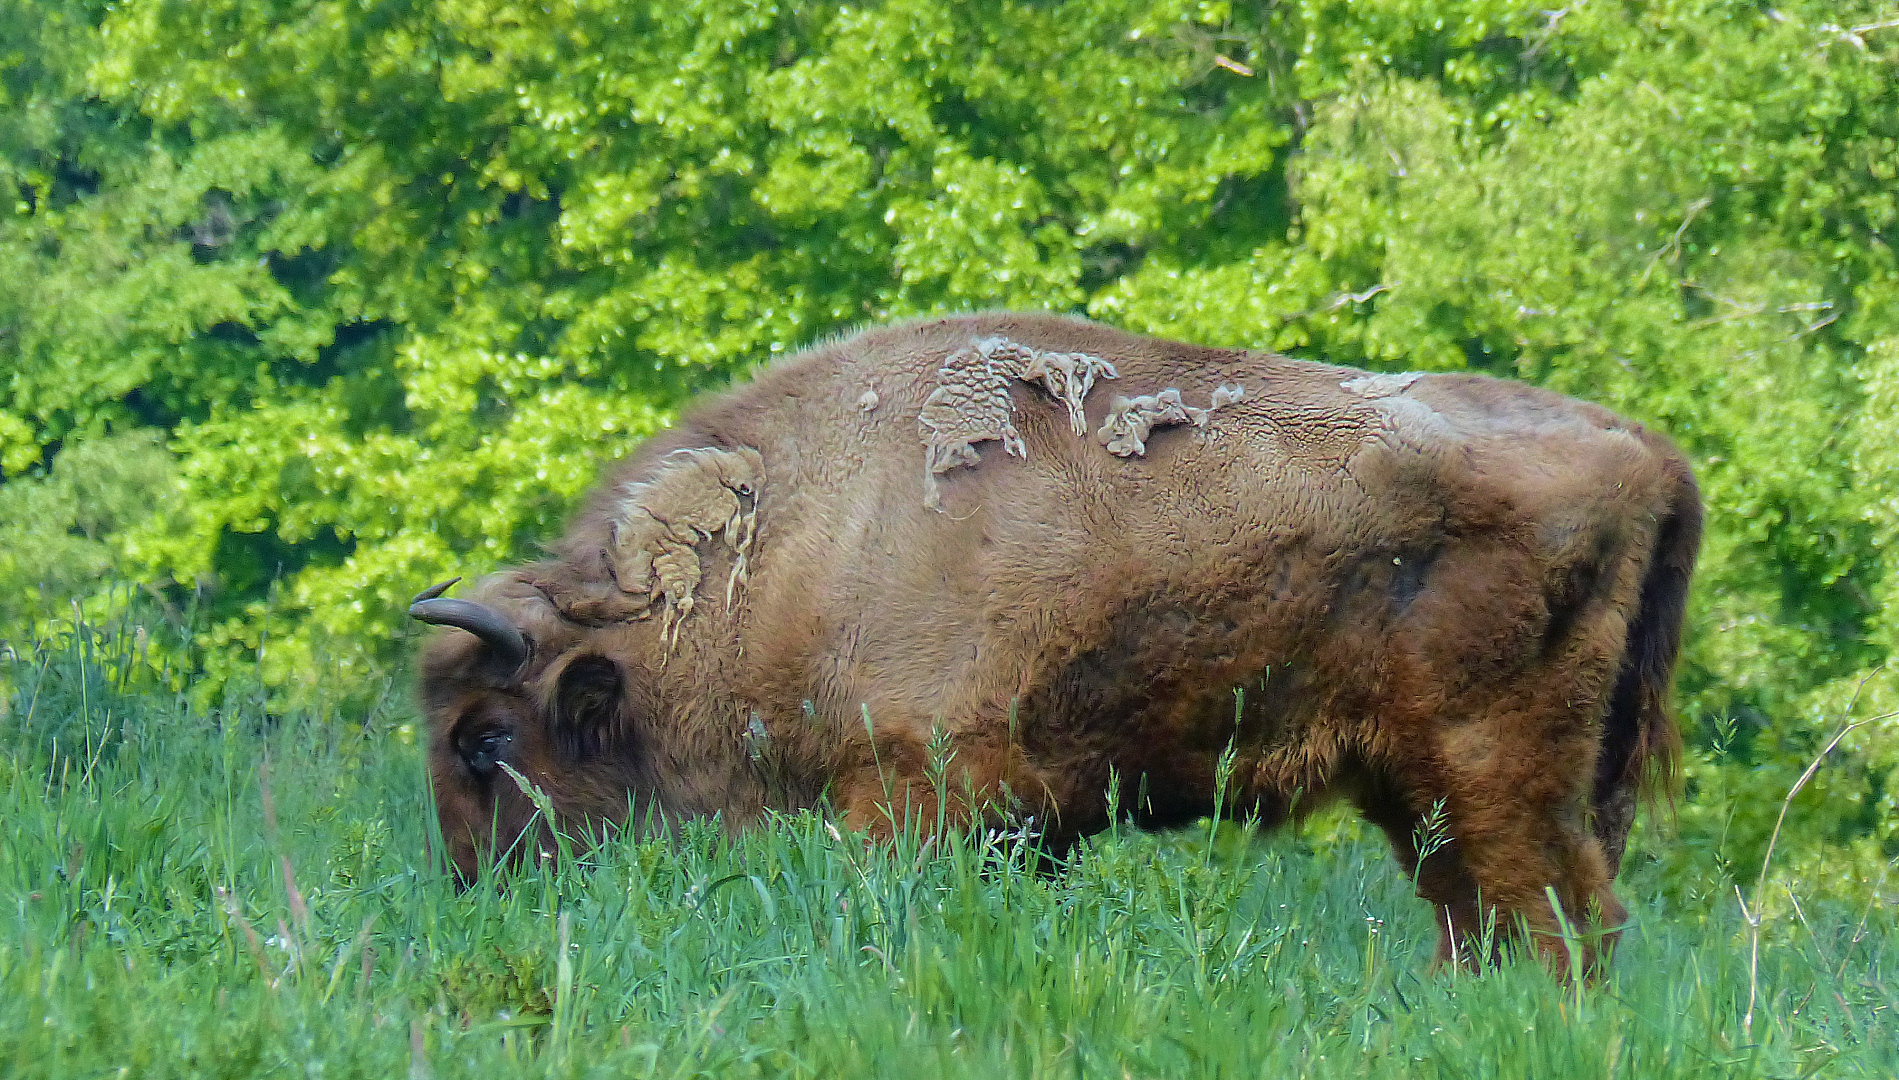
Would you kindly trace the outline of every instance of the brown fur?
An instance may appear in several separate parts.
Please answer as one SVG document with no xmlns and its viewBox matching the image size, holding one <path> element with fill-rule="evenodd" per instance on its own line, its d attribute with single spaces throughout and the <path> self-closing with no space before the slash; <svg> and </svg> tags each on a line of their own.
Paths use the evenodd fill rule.
<svg viewBox="0 0 1899 1080">
<path fill-rule="evenodd" d="M 944 729 L 952 751 L 949 810 L 956 821 L 973 815 L 1031 814 L 1057 847 L 1109 825 L 1109 782 L 1137 824 L 1175 826 L 1214 812 L 1270 821 L 1344 796 L 1384 829 L 1420 892 L 1438 907 L 1442 958 L 1459 960 L 1490 915 L 1524 920 L 1548 948 L 1557 925 L 1549 887 L 1573 920 L 1590 913 L 1608 928 L 1624 918 L 1611 888 L 1643 777 L 1668 775 L 1677 750 L 1666 702 L 1700 527 L 1699 497 L 1683 457 L 1663 438 L 1613 413 L 1520 384 L 1467 375 L 1371 375 L 1272 355 L 1140 338 L 1088 322 L 1049 315 L 988 314 L 878 328 L 801 354 L 704 403 L 678 428 L 650 441 L 604 485 L 548 561 L 495 575 L 469 595 L 512 617 L 534 643 L 520 675 L 499 685 L 472 634 L 439 632 L 423 656 L 437 805 L 456 866 L 472 874 L 482 848 L 509 848 L 529 822 L 532 807 L 505 774 L 475 776 L 470 747 L 486 731 L 505 731 L 499 754 L 544 791 L 573 830 L 718 814 L 732 827 L 825 798 L 854 826 L 886 834 L 908 812 L 936 821 L 935 793 L 925 778 L 931 732 Z M 749 582 L 730 605 L 701 602 L 670 628 L 643 616 L 646 598 L 616 609 L 614 522 L 626 520 L 624 493 L 649 483 L 683 449 L 756 450 L 764 472 L 742 513 L 755 515 Z M 1023 378 L 1007 381 L 1009 426 L 1022 454 L 991 452 L 940 471 L 920 469 L 919 416 L 946 401 L 938 377 L 957 351 L 994 339 L 1046 353 L 1100 358 L 1128 400 L 1172 389 L 1217 411 L 1143 433 L 1144 455 L 1111 455 L 1063 401 Z M 736 555 L 709 535 L 693 549 L 704 562 L 705 591 L 728 579 Z M 1451 840 L 1417 866 L 1417 826 L 1440 806 Z M 1223 749 L 1237 753 L 1225 805 L 1215 806 L 1215 772 Z M 1091 393 L 1081 402 L 1093 433 L 1109 421 L 1110 394 Z M 925 508 L 925 483 L 937 484 L 941 510 Z"/>
</svg>

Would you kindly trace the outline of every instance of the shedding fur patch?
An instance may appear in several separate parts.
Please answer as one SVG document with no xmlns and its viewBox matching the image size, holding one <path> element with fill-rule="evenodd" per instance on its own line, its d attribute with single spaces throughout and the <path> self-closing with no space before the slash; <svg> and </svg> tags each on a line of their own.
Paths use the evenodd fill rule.
<svg viewBox="0 0 1899 1080">
<path fill-rule="evenodd" d="M 1370 374 L 1359 376 L 1339 383 L 1341 388 L 1368 398 L 1377 398 L 1393 396 L 1404 392 L 1422 376 L 1421 372 Z"/>
<path fill-rule="evenodd" d="M 620 512 L 611 524 L 609 569 L 620 591 L 642 599 L 640 618 L 653 603 L 664 600 L 662 638 L 670 649 L 676 642 L 680 623 L 693 609 L 695 592 L 704 575 L 695 545 L 718 534 L 735 556 L 726 585 L 726 603 L 729 608 L 737 588 L 746 582 L 755 538 L 758 490 L 765 474 L 761 455 L 751 447 L 731 450 L 712 448 L 680 450 L 669 455 L 650 480 L 624 486 Z"/>
<path fill-rule="evenodd" d="M 1235 384 L 1221 386 L 1212 393 L 1209 406 L 1204 409 L 1186 405 L 1179 390 L 1171 387 L 1154 394 L 1133 398 L 1116 396 L 1104 423 L 1095 435 L 1110 453 L 1123 457 L 1144 456 L 1147 438 L 1155 428 L 1190 423 L 1201 429 L 1205 428 L 1213 411 L 1243 399 L 1245 387 Z"/>
<path fill-rule="evenodd" d="M 1017 376 L 1025 381 L 1041 380 L 1044 387 L 1051 396 L 1064 403 L 1068 411 L 1073 433 L 1078 436 L 1086 435 L 1085 398 L 1098 378 L 1117 379 L 1119 374 L 1111 363 L 1101 358 L 1081 353 L 1036 352 L 1021 346 L 1013 346 L 1026 355 Z"/>
<path fill-rule="evenodd" d="M 927 397 L 919 415 L 919 434 L 925 450 L 924 501 L 927 508 L 942 510 L 936 477 L 960 466 L 975 466 L 981 461 L 975 444 L 1001 440 L 1006 453 L 1026 458 L 1026 446 L 1012 420 L 1011 388 L 1015 380 L 1036 383 L 1066 407 L 1074 433 L 1085 435 L 1084 399 L 1099 378 L 1118 379 L 1116 368 L 1105 359 L 1087 354 L 1041 351 L 998 337 L 980 340 L 951 354 L 938 370 L 938 387 Z"/>
</svg>

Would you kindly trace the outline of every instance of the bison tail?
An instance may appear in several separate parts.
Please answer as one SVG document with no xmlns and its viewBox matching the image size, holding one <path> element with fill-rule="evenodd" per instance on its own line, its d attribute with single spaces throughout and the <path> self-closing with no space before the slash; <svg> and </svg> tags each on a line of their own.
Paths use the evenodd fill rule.
<svg viewBox="0 0 1899 1080">
<path fill-rule="evenodd" d="M 1700 495 L 1685 458 L 1664 440 L 1650 435 L 1647 440 L 1663 452 L 1672 489 L 1644 576 L 1635 618 L 1630 626 L 1623 659 L 1603 724 L 1594 788 L 1595 827 L 1613 873 L 1620 863 L 1639 798 L 1672 794 L 1677 777 L 1682 742 L 1670 705 L 1673 677 L 1680 646 L 1688 588 L 1700 546 L 1703 525 Z"/>
</svg>

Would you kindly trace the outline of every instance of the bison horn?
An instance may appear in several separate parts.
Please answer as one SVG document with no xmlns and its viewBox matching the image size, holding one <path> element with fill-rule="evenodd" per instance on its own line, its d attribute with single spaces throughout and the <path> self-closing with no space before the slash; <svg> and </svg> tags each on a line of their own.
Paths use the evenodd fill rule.
<svg viewBox="0 0 1899 1080">
<path fill-rule="evenodd" d="M 415 597 L 412 604 L 440 597 L 450 588 L 462 580 L 462 576 L 456 576 L 424 590 Z"/>
<path fill-rule="evenodd" d="M 416 597 L 409 610 L 410 616 L 423 623 L 455 627 L 476 635 L 494 651 L 496 658 L 509 667 L 517 667 L 527 659 L 529 648 L 528 639 L 498 611 L 481 603 L 442 597 L 442 593 L 458 581 L 459 577 L 427 589 Z"/>
</svg>

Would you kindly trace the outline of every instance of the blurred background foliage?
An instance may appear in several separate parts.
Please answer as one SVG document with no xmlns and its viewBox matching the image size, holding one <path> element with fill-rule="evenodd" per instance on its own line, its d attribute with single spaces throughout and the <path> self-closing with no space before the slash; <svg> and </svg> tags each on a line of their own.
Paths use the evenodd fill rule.
<svg viewBox="0 0 1899 1080">
<path fill-rule="evenodd" d="M 1385 369 L 1474 370 L 1522 378 L 1603 403 L 1670 432 L 1696 459 L 1711 518 L 1680 691 L 1695 744 L 1687 799 L 1652 850 L 1689 891 L 1723 891 L 1729 867 L 1756 867 L 1783 794 L 1843 720 L 1899 709 L 1899 684 L 1881 669 L 1899 642 L 1899 578 L 1881 557 L 1899 537 L 1899 10 L 1867 0 L 1573 0 L 1355 0 L 802 3 L 447 0 L 0 0 L 0 632 L 20 651 L 83 609 L 187 627 L 151 670 L 207 696 L 253 673 L 282 697 L 321 680 L 383 696 L 405 653 L 402 605 L 421 585 L 529 556 L 600 470 L 701 392 L 832 333 L 910 314 L 999 306 L 1077 311 L 1133 330 Z M 1853 730 L 1796 802 L 1790 869 L 1874 890 L 1899 850 L 1899 725 L 1880 719 Z"/>
</svg>

